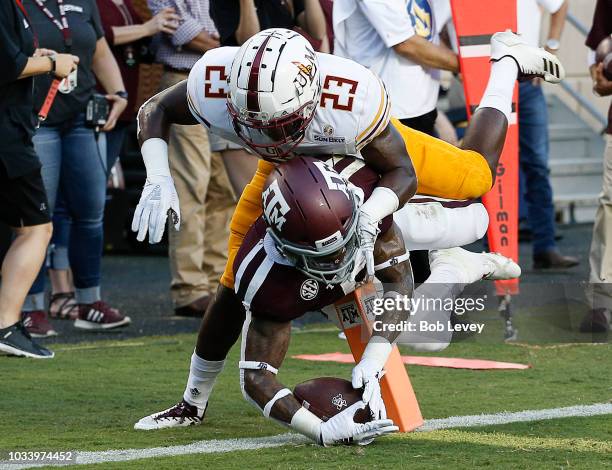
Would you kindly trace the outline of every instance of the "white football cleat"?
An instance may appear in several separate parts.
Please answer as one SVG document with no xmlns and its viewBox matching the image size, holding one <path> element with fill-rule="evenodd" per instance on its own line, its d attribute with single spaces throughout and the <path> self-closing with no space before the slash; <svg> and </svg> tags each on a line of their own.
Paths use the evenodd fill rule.
<svg viewBox="0 0 612 470">
<path fill-rule="evenodd" d="M 498 61 L 505 57 L 511 57 L 516 62 L 519 69 L 519 80 L 524 80 L 539 77 L 550 83 L 558 83 L 565 78 L 565 70 L 559 59 L 555 55 L 548 52 L 542 48 L 533 47 L 525 43 L 521 36 L 507 30 L 507 31 L 495 33 L 491 39 L 491 61 Z"/>
<path fill-rule="evenodd" d="M 465 284 L 470 284 L 478 281 L 482 279 L 493 280 L 512 279 L 520 276 L 521 272 L 520 266 L 510 259 L 502 255 L 495 253 L 474 253 L 458 247 L 448 249 L 434 250 L 430 251 L 429 258 L 432 272 L 437 268 L 443 268 L 443 264 L 449 266 L 458 274 L 458 283 Z"/>
<path fill-rule="evenodd" d="M 182 427 L 201 424 L 203 420 L 206 409 L 201 409 L 182 400 L 182 401 L 168 409 L 145 417 L 139 420 L 134 426 L 134 430 L 153 430 L 176 427 Z"/>
</svg>

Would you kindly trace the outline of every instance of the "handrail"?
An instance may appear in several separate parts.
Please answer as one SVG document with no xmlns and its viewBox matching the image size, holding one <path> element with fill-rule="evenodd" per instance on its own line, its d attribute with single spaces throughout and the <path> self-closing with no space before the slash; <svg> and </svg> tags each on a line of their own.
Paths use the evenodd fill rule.
<svg viewBox="0 0 612 470">
<path fill-rule="evenodd" d="M 587 27 L 578 20 L 574 15 L 569 12 L 568 11 L 566 18 L 566 20 L 576 28 L 583 36 L 587 36 L 589 31 Z"/>
<path fill-rule="evenodd" d="M 607 124 L 607 117 L 605 116 L 583 96 L 567 83 L 563 81 L 560 84 L 563 89 L 578 102 L 580 106 L 586 109 L 589 113 L 593 117 L 604 126 L 604 129 L 600 132 L 603 133 Z M 583 24 L 572 14 L 568 12 L 566 17 L 566 21 L 573 25 L 579 33 L 586 37 L 589 32 L 588 28 Z"/>
<path fill-rule="evenodd" d="M 585 98 L 571 86 L 563 81 L 559 83 L 563 89 L 569 94 L 584 108 L 600 123 L 605 127 L 607 125 L 607 118 L 594 106 Z"/>
</svg>

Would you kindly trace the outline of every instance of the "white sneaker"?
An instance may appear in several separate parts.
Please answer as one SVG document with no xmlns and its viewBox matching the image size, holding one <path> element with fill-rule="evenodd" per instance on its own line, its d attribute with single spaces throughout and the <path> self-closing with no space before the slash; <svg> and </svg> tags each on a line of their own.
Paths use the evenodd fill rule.
<svg viewBox="0 0 612 470">
<path fill-rule="evenodd" d="M 510 57 L 514 59 L 519 69 L 519 79 L 528 79 L 539 77 L 550 83 L 558 83 L 565 78 L 565 70 L 559 59 L 554 55 L 541 48 L 534 47 L 526 44 L 521 36 L 507 30 L 507 31 L 495 33 L 491 39 L 491 61 L 498 61 L 505 57 Z"/>
<path fill-rule="evenodd" d="M 182 400 L 182 401 L 168 409 L 145 417 L 141 419 L 134 425 L 134 429 L 139 430 L 153 430 L 176 427 L 182 427 L 201 424 L 205 413 L 206 409 L 201 409 Z"/>
<path fill-rule="evenodd" d="M 443 265 L 450 265 L 457 274 L 459 278 L 457 283 L 466 284 L 470 284 L 483 279 L 491 280 L 512 279 L 520 276 L 521 272 L 520 266 L 510 259 L 497 253 L 474 253 L 461 248 L 454 248 L 430 251 L 429 257 L 432 272 Z"/>
</svg>

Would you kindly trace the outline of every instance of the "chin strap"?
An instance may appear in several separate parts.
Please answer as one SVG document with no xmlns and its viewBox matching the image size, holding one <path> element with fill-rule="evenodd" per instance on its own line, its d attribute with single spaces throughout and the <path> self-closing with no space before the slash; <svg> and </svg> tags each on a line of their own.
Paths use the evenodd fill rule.
<svg viewBox="0 0 612 470">
<path fill-rule="evenodd" d="M 405 253 L 399 256 L 395 256 L 380 264 L 374 266 L 375 271 L 378 271 L 386 268 L 392 266 L 394 266 L 401 263 L 405 261 L 410 258 L 410 254 L 407 250 Z"/>
</svg>

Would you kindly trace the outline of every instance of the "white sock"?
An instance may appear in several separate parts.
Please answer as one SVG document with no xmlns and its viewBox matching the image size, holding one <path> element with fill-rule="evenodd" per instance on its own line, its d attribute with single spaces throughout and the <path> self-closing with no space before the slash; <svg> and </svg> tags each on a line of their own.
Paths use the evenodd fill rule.
<svg viewBox="0 0 612 470">
<path fill-rule="evenodd" d="M 186 402 L 193 406 L 197 406 L 201 411 L 205 408 L 217 377 L 224 368 L 225 360 L 219 361 L 208 361 L 199 357 L 194 351 L 191 358 L 190 372 L 186 388 L 183 397 Z"/>
<path fill-rule="evenodd" d="M 502 112 L 510 122 L 513 88 L 518 75 L 518 67 L 515 61 L 510 57 L 505 57 L 500 60 L 491 64 L 491 70 L 489 80 L 478 109 L 483 108 L 493 108 Z"/>
</svg>

